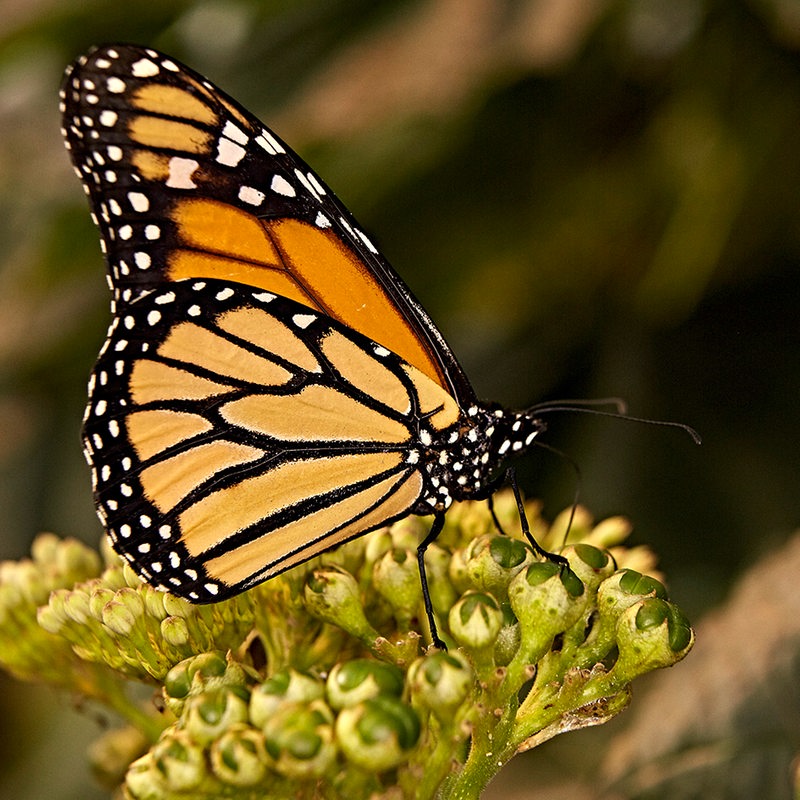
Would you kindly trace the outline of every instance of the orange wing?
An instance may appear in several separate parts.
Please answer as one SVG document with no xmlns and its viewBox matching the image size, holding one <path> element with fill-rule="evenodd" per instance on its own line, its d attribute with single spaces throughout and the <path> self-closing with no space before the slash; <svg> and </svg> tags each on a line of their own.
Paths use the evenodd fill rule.
<svg viewBox="0 0 800 800">
<path fill-rule="evenodd" d="M 77 62 L 64 83 L 65 136 L 78 174 L 86 186 L 104 242 L 110 277 L 117 303 L 123 305 L 165 283 L 200 277 L 228 280 L 267 290 L 307 305 L 374 340 L 401 356 L 457 399 L 462 409 L 474 401 L 474 394 L 455 357 L 424 310 L 347 211 L 305 163 L 260 122 L 198 74 L 155 51 L 128 45 L 100 48 Z"/>
</svg>

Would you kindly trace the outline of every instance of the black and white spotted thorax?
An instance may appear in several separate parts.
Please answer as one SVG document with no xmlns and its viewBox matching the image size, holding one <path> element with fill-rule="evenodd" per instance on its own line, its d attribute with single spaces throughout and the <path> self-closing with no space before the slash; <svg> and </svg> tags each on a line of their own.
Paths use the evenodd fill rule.
<svg viewBox="0 0 800 800">
<path fill-rule="evenodd" d="M 545 423 L 531 412 L 507 410 L 496 404 L 476 404 L 470 406 L 461 416 L 458 423 L 443 431 L 433 431 L 421 423 L 417 436 L 417 446 L 410 451 L 409 461 L 419 464 L 426 476 L 426 487 L 413 512 L 422 515 L 445 510 L 455 501 L 471 499 L 485 499 L 491 492 L 501 464 L 511 456 L 521 454 L 531 446 L 536 438 L 545 428 Z"/>
</svg>

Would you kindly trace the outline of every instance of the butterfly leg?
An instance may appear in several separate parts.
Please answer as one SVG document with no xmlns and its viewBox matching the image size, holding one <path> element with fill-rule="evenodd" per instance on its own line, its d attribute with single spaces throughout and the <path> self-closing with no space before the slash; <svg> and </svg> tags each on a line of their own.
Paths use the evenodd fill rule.
<svg viewBox="0 0 800 800">
<path fill-rule="evenodd" d="M 492 492 L 487 498 L 487 505 L 495 527 L 498 532 L 502 535 L 507 535 L 500 522 L 496 514 L 494 506 L 494 495 Z"/>
<path fill-rule="evenodd" d="M 439 637 L 431 598 L 428 583 L 424 559 L 425 553 L 429 545 L 436 540 L 443 527 L 445 519 L 445 512 L 436 512 L 431 529 L 417 548 L 417 557 L 424 605 L 433 645 L 438 649 L 446 651 L 447 647 L 443 640 Z"/>
<path fill-rule="evenodd" d="M 545 550 L 537 541 L 531 532 L 525 511 L 523 502 L 516 478 L 516 473 L 514 467 L 509 467 L 506 473 L 506 477 L 512 488 L 517 506 L 522 532 L 536 554 L 545 559 L 563 567 L 569 567 L 569 562 L 565 557 Z"/>
</svg>

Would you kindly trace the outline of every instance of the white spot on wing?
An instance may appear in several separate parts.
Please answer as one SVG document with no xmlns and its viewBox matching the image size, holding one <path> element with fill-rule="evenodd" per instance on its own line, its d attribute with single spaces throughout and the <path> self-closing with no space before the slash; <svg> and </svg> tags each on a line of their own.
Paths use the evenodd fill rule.
<svg viewBox="0 0 800 800">
<path fill-rule="evenodd" d="M 264 129 L 258 137 L 256 137 L 256 142 L 271 155 L 277 155 L 285 152 L 285 150 L 277 139 L 268 130 Z"/>
<path fill-rule="evenodd" d="M 254 299 L 267 303 L 276 299 L 276 295 L 266 292 L 256 293 L 252 295 Z"/>
<path fill-rule="evenodd" d="M 316 320 L 316 316 L 312 314 L 296 314 L 292 316 L 292 320 L 297 326 L 303 329 L 307 328 L 312 322 Z"/>
<path fill-rule="evenodd" d="M 198 188 L 191 177 L 195 170 L 199 167 L 199 163 L 195 160 L 177 156 L 173 156 L 169 162 L 169 174 L 166 184 L 169 188 L 188 189 Z"/>
<path fill-rule="evenodd" d="M 148 59 L 143 58 L 132 65 L 132 74 L 136 77 L 143 78 L 152 77 L 158 74 L 160 70 L 157 64 Z"/>
<path fill-rule="evenodd" d="M 271 181 L 270 188 L 277 193 L 289 197 L 296 197 L 296 191 L 294 188 L 286 179 L 279 175 L 275 175 Z"/>
<path fill-rule="evenodd" d="M 140 192 L 130 192 L 128 195 L 128 199 L 134 211 L 141 213 L 143 213 L 149 210 L 149 201 L 146 195 Z"/>
<path fill-rule="evenodd" d="M 239 199 L 251 205 L 258 206 L 264 201 L 265 197 L 264 193 L 252 187 L 243 185 L 240 189 L 238 195 Z"/>
<path fill-rule="evenodd" d="M 240 161 L 244 158 L 246 151 L 242 146 L 226 138 L 221 138 L 218 143 L 218 150 L 216 158 L 217 162 L 224 165 L 233 167 L 238 165 Z"/>
<path fill-rule="evenodd" d="M 225 124 L 222 135 L 242 145 L 246 145 L 249 140 L 248 135 L 232 122 L 229 119 Z"/>
</svg>

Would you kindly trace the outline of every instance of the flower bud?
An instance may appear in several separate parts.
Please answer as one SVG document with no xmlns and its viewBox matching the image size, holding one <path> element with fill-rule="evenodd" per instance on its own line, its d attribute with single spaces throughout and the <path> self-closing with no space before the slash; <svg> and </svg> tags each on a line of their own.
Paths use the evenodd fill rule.
<svg viewBox="0 0 800 800">
<path fill-rule="evenodd" d="M 137 618 L 134 613 L 128 605 L 115 599 L 105 604 L 102 611 L 102 621 L 113 633 L 122 636 L 129 636 L 136 626 Z"/>
<path fill-rule="evenodd" d="M 336 758 L 336 746 L 334 739 L 333 714 L 323 701 L 317 700 L 307 703 L 287 703 L 281 706 L 270 719 L 265 722 L 263 729 L 266 750 L 273 769 L 285 777 L 305 778 L 321 777 L 331 766 Z"/>
<path fill-rule="evenodd" d="M 598 588 L 597 597 L 597 604 L 601 625 L 608 630 L 613 630 L 617 619 L 626 609 L 640 601 L 643 597 L 652 596 L 666 598 L 666 590 L 662 584 L 653 578 L 641 574 L 632 570 L 620 570 L 602 582 Z"/>
<path fill-rule="evenodd" d="M 64 621 L 58 614 L 50 604 L 37 608 L 37 622 L 40 627 L 49 633 L 56 634 L 60 632 Z"/>
<path fill-rule="evenodd" d="M 246 725 L 237 724 L 228 729 L 221 737 L 213 742 L 210 749 L 210 762 L 213 773 L 222 783 L 239 788 L 245 788 L 255 786 L 263 781 L 267 772 L 267 758 L 263 733 Z"/>
<path fill-rule="evenodd" d="M 202 747 L 183 731 L 169 728 L 151 750 L 153 762 L 158 772 L 169 789 L 176 792 L 187 792 L 196 788 L 206 777 L 205 759 Z M 126 780 L 130 781 L 130 774 Z M 134 762 L 134 766 L 140 762 Z"/>
<path fill-rule="evenodd" d="M 249 713 L 252 724 L 261 729 L 275 713 L 282 704 L 289 702 L 298 702 L 307 703 L 324 697 L 324 685 L 320 680 L 305 673 L 292 669 L 286 669 L 275 674 L 253 688 L 249 703 Z"/>
<path fill-rule="evenodd" d="M 186 600 L 173 594 L 162 592 L 164 609 L 165 613 L 169 616 L 187 617 L 192 615 L 194 606 Z"/>
<path fill-rule="evenodd" d="M 43 532 L 36 536 L 31 546 L 31 554 L 33 561 L 40 565 L 44 566 L 50 564 L 56 563 L 59 555 L 59 551 L 63 541 L 53 533 Z"/>
<path fill-rule="evenodd" d="M 384 528 L 365 535 L 365 559 L 368 564 L 373 564 L 379 560 L 385 553 L 393 547 L 393 540 L 389 528 Z"/>
<path fill-rule="evenodd" d="M 395 523 L 388 529 L 390 534 L 393 548 L 416 551 L 419 543 L 429 531 L 430 525 L 425 522 L 421 517 L 414 515 L 410 515 L 401 519 Z"/>
<path fill-rule="evenodd" d="M 617 631 L 618 658 L 608 676 L 616 685 L 625 684 L 642 674 L 663 667 L 670 666 L 683 658 L 687 654 L 693 643 L 693 633 L 688 621 L 681 611 L 672 604 L 656 597 L 648 597 L 628 608 L 620 616 Z"/>
<path fill-rule="evenodd" d="M 32 552 L 34 559 L 38 561 L 40 556 L 49 560 L 54 556 L 58 571 L 63 577 L 64 585 L 74 585 L 80 582 L 99 576 L 101 572 L 101 563 L 99 555 L 96 551 L 77 540 L 72 538 L 66 538 L 57 543 L 55 547 L 49 539 L 53 534 L 43 534 L 40 538 L 45 538 L 43 549 L 39 550 L 35 541 Z"/>
<path fill-rule="evenodd" d="M 571 568 L 589 592 L 593 595 L 602 581 L 615 572 L 615 564 L 607 552 L 591 545 L 583 543 L 578 543 L 564 549 L 562 555 L 569 560 Z"/>
<path fill-rule="evenodd" d="M 586 538 L 586 542 L 599 548 L 606 549 L 620 544 L 627 539 L 631 532 L 632 528 L 631 522 L 627 518 L 620 516 L 612 516 L 601 521 L 596 525 L 593 528 Z"/>
<path fill-rule="evenodd" d="M 587 599 L 583 584 L 569 568 L 546 561 L 534 563 L 517 575 L 509 586 L 509 599 L 512 610 L 520 622 L 521 642 L 518 657 L 529 663 L 536 663 L 550 647 L 555 636 L 567 630 L 579 620 L 586 604 Z"/>
<path fill-rule="evenodd" d="M 160 631 L 166 643 L 174 647 L 182 647 L 186 645 L 190 642 L 190 635 L 186 620 L 176 617 L 168 617 L 160 622 Z"/>
<path fill-rule="evenodd" d="M 167 791 L 164 777 L 156 765 L 152 753 L 148 752 L 143 756 L 130 764 L 126 773 L 124 789 L 126 798 L 133 800 L 164 800 Z"/>
<path fill-rule="evenodd" d="M 330 671 L 326 684 L 328 701 L 333 709 L 339 709 L 352 706 L 367 699 L 381 695 L 400 696 L 404 688 L 403 673 L 394 665 L 370 659 L 357 659 L 338 663 Z"/>
<path fill-rule="evenodd" d="M 422 596 L 420 577 L 415 553 L 409 549 L 394 549 L 386 552 L 373 566 L 373 584 L 377 592 L 388 602 L 400 627 L 407 627 L 411 619 L 416 616 Z"/>
<path fill-rule="evenodd" d="M 230 687 L 217 687 L 189 697 L 186 703 L 183 715 L 183 723 L 186 730 L 197 743 L 206 744 L 220 737 L 233 724 L 247 721 L 247 702 Z"/>
<path fill-rule="evenodd" d="M 68 589 L 60 589 L 55 591 L 51 594 L 46 606 L 43 606 L 38 609 L 37 618 L 39 624 L 50 633 L 59 634 L 69 619 L 66 612 L 66 600 L 70 593 Z"/>
<path fill-rule="evenodd" d="M 164 606 L 164 600 L 168 595 L 160 591 L 149 585 L 142 586 L 141 594 L 147 616 L 154 619 L 161 620 L 165 619 L 168 615 Z"/>
<path fill-rule="evenodd" d="M 448 573 L 451 582 L 457 592 L 463 594 L 474 588 L 469 575 L 466 560 L 466 550 L 459 548 L 453 552 L 450 563 Z"/>
<path fill-rule="evenodd" d="M 392 697 L 380 696 L 341 711 L 336 721 L 336 734 L 339 745 L 347 760 L 355 765 L 372 772 L 379 772 L 399 766 L 408 759 L 419 738 L 420 732 L 419 718 L 411 707 Z"/>
<path fill-rule="evenodd" d="M 424 656 L 413 663 L 409 669 L 408 680 L 413 698 L 425 707 L 429 708 L 442 720 L 450 718 L 466 698 L 474 685 L 475 677 L 471 666 L 464 656 L 457 651 L 452 653 L 439 651 L 428 656 Z"/>
<path fill-rule="evenodd" d="M 304 594 L 307 611 L 318 619 L 336 625 L 357 638 L 375 640 L 379 635 L 367 621 L 356 581 L 351 574 L 335 567 L 324 567 L 315 570 L 307 577 Z"/>
<path fill-rule="evenodd" d="M 89 594 L 89 611 L 93 618 L 102 622 L 102 611 L 105 605 L 114 598 L 114 590 L 101 586 L 97 586 L 92 588 Z"/>
<path fill-rule="evenodd" d="M 463 596 L 451 609 L 448 620 L 451 634 L 460 645 L 470 648 L 479 649 L 493 645 L 501 628 L 503 619 L 502 613 L 495 599 L 489 595 L 471 590 Z"/>
<path fill-rule="evenodd" d="M 498 665 L 507 665 L 512 659 L 519 649 L 521 638 L 521 632 L 519 623 L 508 602 L 503 602 L 500 607 L 503 615 L 503 623 L 496 640 L 494 651 L 494 662 Z"/>
<path fill-rule="evenodd" d="M 467 547 L 464 554 L 467 573 L 472 584 L 478 590 L 491 593 L 495 597 L 502 599 L 507 596 L 508 583 L 531 559 L 530 551 L 522 541 L 498 534 L 486 534 L 473 540 Z"/>
<path fill-rule="evenodd" d="M 167 696 L 176 699 L 185 699 L 189 694 L 193 687 L 196 676 L 199 676 L 202 686 L 206 686 L 211 678 L 220 678 L 225 674 L 227 663 L 224 654 L 217 652 L 210 652 L 196 655 L 182 661 L 169 670 L 164 680 L 164 689 Z"/>
</svg>

